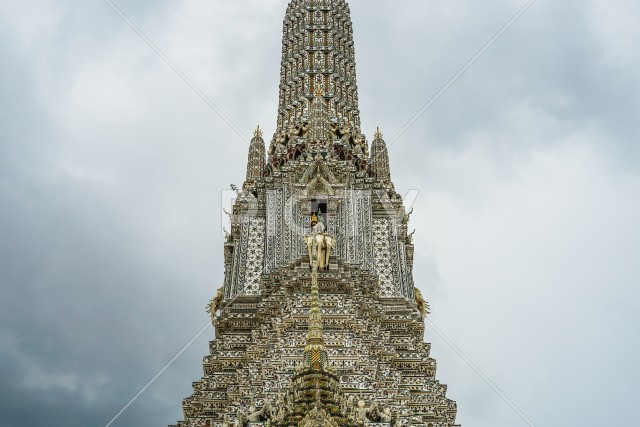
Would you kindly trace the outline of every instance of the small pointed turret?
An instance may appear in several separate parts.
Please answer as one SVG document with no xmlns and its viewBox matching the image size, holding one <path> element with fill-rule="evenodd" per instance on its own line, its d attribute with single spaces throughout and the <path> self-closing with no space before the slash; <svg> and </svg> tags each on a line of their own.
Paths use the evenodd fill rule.
<svg viewBox="0 0 640 427">
<path fill-rule="evenodd" d="M 251 139 L 248 157 L 245 187 L 252 185 L 262 176 L 265 166 L 265 144 L 262 131 L 259 125 L 254 132 L 254 137 Z"/>
<path fill-rule="evenodd" d="M 384 140 L 383 135 L 378 127 L 375 134 L 371 149 L 370 168 L 371 175 L 376 178 L 381 182 L 385 184 L 391 184 L 391 179 L 388 150 L 386 143 Z"/>
</svg>

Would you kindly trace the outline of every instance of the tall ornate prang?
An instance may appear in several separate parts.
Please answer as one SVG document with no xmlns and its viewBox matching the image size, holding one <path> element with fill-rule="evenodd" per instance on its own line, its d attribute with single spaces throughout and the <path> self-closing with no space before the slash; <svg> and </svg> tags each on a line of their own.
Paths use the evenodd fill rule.
<svg viewBox="0 0 640 427">
<path fill-rule="evenodd" d="M 283 41 L 278 122 L 277 132 L 286 131 L 300 124 L 304 116 L 309 112 L 316 90 L 320 89 L 324 94 L 325 107 L 329 115 L 350 126 L 359 133 L 360 125 L 355 68 L 353 33 L 349 8 L 344 0 L 294 0 L 289 3 L 283 27 Z"/>
<path fill-rule="evenodd" d="M 352 29 L 348 6 L 344 0 L 292 0 L 288 7 L 284 25 L 282 74 L 276 131 L 267 153 L 260 128 L 256 130 L 249 149 L 246 181 L 234 204 L 224 246 L 224 283 L 208 307 L 216 335 L 203 362 L 204 376 L 193 384 L 194 393 L 183 401 L 184 419 L 178 427 L 330 427 L 383 426 L 456 427 L 456 403 L 446 397 L 447 387 L 436 380 L 436 362 L 430 355 L 430 345 L 424 342 L 424 318 L 428 313 L 428 303 L 414 286 L 413 271 L 414 244 L 408 230 L 409 217 L 391 181 L 388 150 L 380 130 L 375 133 L 371 149 L 360 129 Z"/>
</svg>

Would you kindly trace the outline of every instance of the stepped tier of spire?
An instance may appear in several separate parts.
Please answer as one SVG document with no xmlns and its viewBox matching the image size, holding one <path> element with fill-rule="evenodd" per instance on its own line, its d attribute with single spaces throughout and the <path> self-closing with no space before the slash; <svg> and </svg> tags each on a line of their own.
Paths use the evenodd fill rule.
<svg viewBox="0 0 640 427">
<path fill-rule="evenodd" d="M 312 233 L 305 239 L 310 246 L 311 284 L 311 302 L 308 319 L 308 331 L 303 361 L 293 378 L 289 390 L 281 404 L 282 407 L 287 408 L 279 419 L 274 419 L 273 426 L 278 427 L 292 426 L 309 427 L 354 427 L 358 425 L 358 419 L 355 415 L 348 416 L 344 410 L 345 406 L 345 397 L 337 374 L 337 370 L 329 365 L 328 351 L 324 339 L 318 279 L 318 266 L 323 264 L 317 260 L 322 254 L 325 239 L 332 239 L 324 233 Z"/>
</svg>

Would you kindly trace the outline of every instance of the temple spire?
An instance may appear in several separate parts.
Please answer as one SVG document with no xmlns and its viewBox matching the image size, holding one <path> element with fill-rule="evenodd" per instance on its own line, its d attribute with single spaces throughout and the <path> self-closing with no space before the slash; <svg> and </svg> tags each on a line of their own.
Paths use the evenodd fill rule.
<svg viewBox="0 0 640 427">
<path fill-rule="evenodd" d="M 283 43 L 277 133 L 284 131 L 301 124 L 304 117 L 309 115 L 318 88 L 324 93 L 324 109 L 331 119 L 335 118 L 338 122 L 354 126 L 356 135 L 360 133 L 360 122 L 356 78 L 353 33 L 349 7 L 345 0 L 320 1 L 294 0 L 289 3 L 283 27 Z"/>
<path fill-rule="evenodd" d="M 351 23 L 346 0 L 291 0 L 285 16 L 277 129 L 266 147 L 260 126 L 253 133 L 248 152 L 246 178 L 242 191 L 232 186 L 237 196 L 230 214 L 231 228 L 224 238 L 224 283 L 208 307 L 216 335 L 203 362 L 204 376 L 193 385 L 193 393 L 182 402 L 185 421 L 171 427 L 202 426 L 227 427 L 395 427 L 400 426 L 455 427 L 456 404 L 445 396 L 447 388 L 436 379 L 436 361 L 429 355 L 430 345 L 423 343 L 428 306 L 415 287 L 413 273 L 415 244 L 408 230 L 409 216 L 391 182 L 387 145 L 379 128 L 370 145 L 360 126 Z"/>
<path fill-rule="evenodd" d="M 391 184 L 391 176 L 390 171 L 388 149 L 382 133 L 379 128 L 377 128 L 371 148 L 370 167 L 371 175 L 382 183 L 387 184 Z"/>
<path fill-rule="evenodd" d="M 254 135 L 250 143 L 247 166 L 247 171 L 246 175 L 245 188 L 254 184 L 263 174 L 265 166 L 265 143 L 263 139 L 263 133 L 259 126 L 259 124 L 254 132 Z"/>
</svg>

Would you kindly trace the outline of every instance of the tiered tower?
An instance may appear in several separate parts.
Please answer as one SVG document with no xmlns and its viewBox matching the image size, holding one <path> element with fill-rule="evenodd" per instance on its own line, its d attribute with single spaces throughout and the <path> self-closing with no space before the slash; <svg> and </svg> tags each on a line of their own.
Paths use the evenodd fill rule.
<svg viewBox="0 0 640 427">
<path fill-rule="evenodd" d="M 284 30 L 278 120 L 277 132 L 286 132 L 305 121 L 315 94 L 319 91 L 323 94 L 322 102 L 328 113 L 357 132 L 360 130 L 352 24 L 349 15 L 349 8 L 345 1 L 311 1 L 295 0 L 290 2 L 284 22 Z"/>
<path fill-rule="evenodd" d="M 183 401 L 185 419 L 179 427 L 266 425 L 280 427 L 387 425 L 437 427 L 455 427 L 456 403 L 446 398 L 446 387 L 435 379 L 436 363 L 423 339 L 427 305 L 413 283 L 413 242 L 407 231 L 409 217 L 391 181 L 388 152 L 382 133 L 377 130 L 371 149 L 360 130 L 352 30 L 348 6 L 344 0 L 292 0 L 285 17 L 278 125 L 268 151 L 259 128 L 251 141 L 246 180 L 231 213 L 231 230 L 225 241 L 225 281 L 209 308 L 216 334 L 204 363 L 204 378 L 194 383 L 194 394 Z"/>
</svg>

